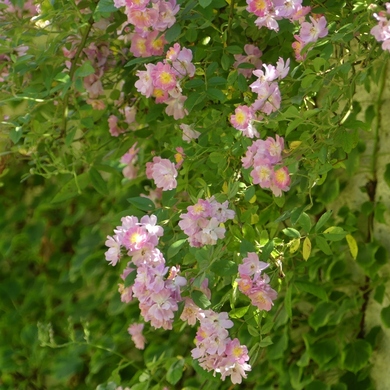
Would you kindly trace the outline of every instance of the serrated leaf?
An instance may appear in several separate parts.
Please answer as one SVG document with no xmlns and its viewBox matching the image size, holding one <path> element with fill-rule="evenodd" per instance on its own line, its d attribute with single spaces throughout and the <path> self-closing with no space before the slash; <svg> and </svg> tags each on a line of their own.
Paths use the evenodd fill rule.
<svg viewBox="0 0 390 390">
<path fill-rule="evenodd" d="M 372 347 L 367 341 L 359 339 L 346 346 L 344 356 L 344 368 L 355 373 L 367 366 L 372 353 Z"/>
<path fill-rule="evenodd" d="M 307 261 L 310 256 L 311 252 L 311 242 L 309 238 L 307 236 L 304 240 L 303 245 L 303 259 Z"/>
<path fill-rule="evenodd" d="M 143 197 L 131 197 L 133 198 L 129 198 L 126 200 L 137 208 L 143 211 L 151 211 L 155 209 L 155 206 L 153 202 L 149 198 Z"/>
<path fill-rule="evenodd" d="M 99 172 L 99 171 L 92 167 L 91 167 L 89 171 L 89 176 L 92 184 L 96 191 L 100 193 L 102 195 L 106 196 L 108 195 L 108 191 L 107 184 Z"/>
<path fill-rule="evenodd" d="M 317 342 L 310 346 L 310 354 L 314 361 L 318 363 L 320 367 L 328 362 L 332 359 L 339 354 L 339 349 L 337 344 L 335 340 L 331 339 L 322 340 Z"/>
<path fill-rule="evenodd" d="M 350 252 L 353 258 L 354 259 L 356 260 L 358 252 L 358 248 L 357 243 L 353 236 L 349 234 L 347 234 L 346 237 L 347 242 L 350 250 Z"/>
<path fill-rule="evenodd" d="M 210 308 L 211 303 L 210 301 L 204 293 L 198 290 L 193 290 L 191 293 L 191 297 L 195 304 L 202 309 L 207 309 L 209 306 Z"/>
<path fill-rule="evenodd" d="M 328 221 L 332 214 L 332 210 L 329 210 L 323 214 L 318 221 L 315 227 L 315 231 L 318 232 L 325 224 Z"/>
</svg>

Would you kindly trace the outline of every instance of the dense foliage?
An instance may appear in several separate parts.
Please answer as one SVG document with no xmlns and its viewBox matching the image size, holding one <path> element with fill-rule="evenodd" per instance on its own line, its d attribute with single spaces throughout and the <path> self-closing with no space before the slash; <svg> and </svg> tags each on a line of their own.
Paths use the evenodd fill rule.
<svg viewBox="0 0 390 390">
<path fill-rule="evenodd" d="M 0 388 L 37 389 L 163 389 L 273 389 L 316 390 L 373 389 L 369 362 L 381 336 L 381 327 L 366 329 L 365 318 L 369 295 L 380 304 L 385 303 L 387 278 L 380 270 L 388 261 L 387 249 L 373 235 L 374 222 L 386 223 L 384 204 L 377 198 L 379 130 L 390 40 L 390 4 L 372 5 L 367 1 L 233 0 L 80 0 L 0 0 L 0 99 L 1 130 L 0 169 L 0 232 L 1 299 Z M 367 145 L 359 137 L 368 133 L 374 145 L 365 183 L 355 190 L 364 193 L 365 202 L 355 208 L 339 203 L 347 184 L 356 171 Z M 363 109 L 355 98 L 357 90 L 376 91 L 371 102 Z M 381 309 L 382 327 L 390 327 L 390 305 Z M 390 185 L 390 164 L 381 178 Z"/>
</svg>

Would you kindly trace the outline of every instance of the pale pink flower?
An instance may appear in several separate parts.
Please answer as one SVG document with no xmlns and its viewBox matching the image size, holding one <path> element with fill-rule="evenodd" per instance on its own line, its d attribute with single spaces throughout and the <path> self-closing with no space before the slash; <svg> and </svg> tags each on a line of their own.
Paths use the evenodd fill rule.
<svg viewBox="0 0 390 390">
<path fill-rule="evenodd" d="M 243 130 L 247 129 L 253 117 L 253 112 L 251 108 L 242 104 L 235 109 L 235 114 L 230 116 L 230 121 L 233 127 L 239 130 Z"/>
<path fill-rule="evenodd" d="M 256 15 L 262 17 L 268 14 L 272 8 L 273 6 L 272 1 L 270 0 L 246 0 L 246 1 L 248 5 L 246 9 L 247 11 Z"/>
<path fill-rule="evenodd" d="M 148 57 L 152 55 L 150 46 L 149 46 L 147 37 L 141 35 L 135 32 L 132 36 L 131 41 L 130 52 L 136 57 Z M 139 70 L 137 73 L 140 72 Z"/>
<path fill-rule="evenodd" d="M 136 81 L 135 86 L 138 92 L 147 97 L 153 96 L 152 95 L 154 88 L 154 87 L 152 79 L 152 72 L 155 67 L 155 65 L 150 63 L 145 65 L 146 69 L 146 71 L 137 71 L 136 74 L 139 78 L 140 79 Z"/>
<path fill-rule="evenodd" d="M 168 91 L 172 89 L 176 86 L 176 76 L 170 64 L 164 64 L 160 61 L 153 69 L 151 73 L 153 84 L 155 88 L 159 88 L 165 91 Z"/>
<path fill-rule="evenodd" d="M 251 77 L 252 73 L 252 69 L 237 68 L 240 64 L 247 63 L 254 65 L 258 69 L 262 67 L 262 62 L 260 59 L 262 53 L 259 48 L 251 44 L 246 44 L 244 47 L 245 55 L 238 54 L 234 55 L 235 60 L 236 60 L 233 66 L 238 69 L 238 73 L 242 74 L 247 78 Z"/>
<path fill-rule="evenodd" d="M 197 139 L 201 134 L 201 133 L 193 129 L 194 124 L 190 125 L 184 124 L 184 123 L 179 126 L 183 131 L 183 133 L 182 137 L 183 141 L 187 142 L 187 143 L 191 142 L 192 139 Z"/>
<path fill-rule="evenodd" d="M 264 162 L 260 164 L 260 163 L 255 166 L 254 167 L 250 174 L 253 179 L 253 183 L 255 184 L 259 184 L 262 188 L 270 188 L 274 172 L 272 166 L 266 161 L 268 160 L 264 160 Z"/>
<path fill-rule="evenodd" d="M 288 191 L 290 187 L 291 179 L 289 175 L 289 172 L 287 167 L 282 167 L 275 171 L 273 175 L 272 180 L 270 187 L 274 195 L 278 197 L 282 196 L 282 191 Z"/>
<path fill-rule="evenodd" d="M 167 159 L 162 159 L 159 157 L 154 157 L 152 162 L 147 163 L 146 166 L 147 170 L 146 171 L 147 176 L 149 179 L 153 179 L 157 187 L 161 188 L 165 191 L 174 189 L 177 185 L 176 179 L 177 175 L 177 171 L 173 163 Z"/>
<path fill-rule="evenodd" d="M 172 27 L 176 20 L 175 16 L 181 7 L 177 5 L 176 0 L 175 0 L 171 0 L 167 1 L 159 1 L 153 5 L 158 9 L 159 15 L 158 19 L 153 26 L 154 29 L 160 31 L 164 31 L 169 28 Z"/>
<path fill-rule="evenodd" d="M 175 120 L 182 119 L 187 115 L 188 115 L 188 111 L 184 108 L 184 104 L 187 98 L 186 96 L 181 95 L 178 97 L 173 97 L 169 98 L 166 102 L 167 106 L 165 110 L 166 114 L 170 116 L 173 116 Z"/>
<path fill-rule="evenodd" d="M 106 260 L 109 261 L 110 265 L 114 266 L 117 264 L 121 257 L 121 242 L 118 236 L 114 235 L 113 237 L 109 236 L 107 236 L 107 241 L 106 239 L 105 245 L 109 248 L 105 253 Z"/>
<path fill-rule="evenodd" d="M 130 325 L 128 329 L 128 333 L 130 334 L 133 341 L 137 349 L 143 350 L 145 346 L 145 338 L 142 333 L 144 326 L 144 324 L 140 323 L 134 323 Z"/>
<path fill-rule="evenodd" d="M 301 25 L 301 29 L 299 35 L 302 40 L 305 44 L 311 42 L 316 42 L 320 38 L 325 37 L 328 33 L 328 29 L 326 28 L 327 22 L 324 16 L 322 16 L 318 19 L 314 19 L 314 18 L 310 16 L 311 23 L 307 22 L 303 22 Z"/>
</svg>

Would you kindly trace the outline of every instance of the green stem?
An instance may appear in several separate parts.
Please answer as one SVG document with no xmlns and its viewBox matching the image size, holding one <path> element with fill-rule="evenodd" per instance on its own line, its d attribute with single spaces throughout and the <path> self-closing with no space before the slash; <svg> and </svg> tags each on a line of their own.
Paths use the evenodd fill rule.
<svg viewBox="0 0 390 390">
<path fill-rule="evenodd" d="M 374 138 L 373 155 L 371 168 L 374 182 L 378 181 L 377 180 L 377 173 L 376 175 L 377 167 L 378 154 L 380 142 L 380 138 L 379 134 L 380 130 L 382 117 L 381 114 L 381 108 L 383 101 L 383 96 L 386 83 L 387 75 L 388 62 L 386 62 L 382 69 L 382 73 L 379 82 L 379 87 L 378 96 L 375 104 L 376 114 L 376 118 L 374 130 Z"/>
<path fill-rule="evenodd" d="M 93 11 L 87 23 L 87 26 L 82 36 L 82 38 L 75 55 L 71 62 L 71 65 L 69 73 L 69 77 L 71 82 L 73 82 L 73 78 L 77 67 L 77 63 L 83 50 L 85 46 L 90 32 L 94 23 L 94 19 L 93 17 L 94 13 Z M 63 105 L 63 121 L 61 133 L 61 138 L 66 134 L 67 128 L 68 105 L 69 103 L 69 90 L 65 95 Z"/>
<path fill-rule="evenodd" d="M 233 21 L 234 13 L 235 0 L 231 0 L 230 3 L 230 10 L 228 20 L 228 27 L 227 31 L 226 44 L 229 45 L 230 38 L 231 34 L 232 26 Z"/>
</svg>

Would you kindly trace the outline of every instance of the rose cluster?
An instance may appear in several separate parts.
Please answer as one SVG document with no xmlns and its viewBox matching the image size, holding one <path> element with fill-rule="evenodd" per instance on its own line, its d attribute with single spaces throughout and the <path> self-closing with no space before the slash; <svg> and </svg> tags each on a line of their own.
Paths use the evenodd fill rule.
<svg viewBox="0 0 390 390">
<path fill-rule="evenodd" d="M 242 159 L 243 167 L 246 168 L 253 168 L 250 174 L 254 184 L 258 184 L 263 188 L 271 189 L 274 195 L 278 197 L 282 195 L 282 191 L 288 191 L 291 180 L 289 174 L 288 168 L 284 166 L 285 167 L 276 168 L 282 161 L 282 152 L 284 148 L 284 139 L 276 134 L 276 138 L 269 137 L 265 140 L 258 140 L 252 143 L 252 145 L 248 147 L 246 154 Z"/>
<path fill-rule="evenodd" d="M 228 313 L 224 312 L 218 313 L 212 310 L 202 310 L 195 304 L 191 298 L 184 298 L 185 304 L 180 320 L 186 321 L 190 325 L 195 325 L 198 319 L 200 325 L 197 331 L 195 342 L 196 347 L 191 352 L 193 358 L 198 360 L 201 367 L 208 371 L 214 371 L 214 375 L 221 372 L 221 379 L 224 380 L 229 375 L 233 384 L 241 383 L 242 379 L 247 377 L 245 371 L 250 371 L 251 367 L 247 362 L 249 358 L 247 349 L 245 345 L 241 345 L 237 338 L 232 340 L 229 336 L 228 330 L 233 326 L 233 322 L 228 318 Z M 206 277 L 202 283 L 200 290 L 206 295 L 208 299 L 211 299 L 211 293 L 208 287 L 208 281 Z"/>
<path fill-rule="evenodd" d="M 260 69 L 253 71 L 253 74 L 259 78 L 249 86 L 253 92 L 257 94 L 257 98 L 251 106 L 241 105 L 237 107 L 234 114 L 230 116 L 230 121 L 233 127 L 241 131 L 245 136 L 251 138 L 260 136 L 254 125 L 254 121 L 263 119 L 261 115 L 256 112 L 258 111 L 268 115 L 276 111 L 280 108 L 281 100 L 281 96 L 278 84 L 275 80 L 281 80 L 287 76 L 289 70 L 290 58 L 286 62 L 280 57 L 276 66 L 263 64 L 264 71 Z"/>
<path fill-rule="evenodd" d="M 267 311 L 271 310 L 274 301 L 277 297 L 277 292 L 270 287 L 269 282 L 270 280 L 267 274 L 262 275 L 262 271 L 267 268 L 270 264 L 260 261 L 256 253 L 252 252 L 249 252 L 247 257 L 243 259 L 243 263 L 239 265 L 238 269 L 240 278 L 236 279 L 240 291 L 250 298 L 252 305 L 256 306 L 258 309 Z"/>
<path fill-rule="evenodd" d="M 187 76 L 192 78 L 195 73 L 195 67 L 192 63 L 192 51 L 186 48 L 181 48 L 179 44 L 175 42 L 174 46 L 169 49 L 163 62 L 159 62 L 155 64 L 150 63 L 145 65 L 147 71 L 137 71 L 136 75 L 140 79 L 136 81 L 135 86 L 138 92 L 147 97 L 154 97 L 157 103 L 163 103 L 167 104 L 165 111 L 167 115 L 173 116 L 175 120 L 181 119 L 189 113 L 184 107 L 184 103 L 187 97 L 182 95 L 182 90 L 180 84 L 180 80 Z"/>
<path fill-rule="evenodd" d="M 125 7 L 125 13 L 127 16 L 127 20 L 121 32 L 127 33 L 126 25 L 130 24 L 134 26 L 134 32 L 131 33 L 129 39 L 131 42 L 130 52 L 136 57 L 147 57 L 155 55 L 162 55 L 165 43 L 167 43 L 162 32 L 169 28 L 174 24 L 176 20 L 175 16 L 180 9 L 175 0 L 163 1 L 165 0 L 114 0 L 114 4 L 116 8 Z"/>
<path fill-rule="evenodd" d="M 379 23 L 371 29 L 371 33 L 375 38 L 378 42 L 382 42 L 382 49 L 385 50 L 390 51 L 390 23 L 389 19 L 390 11 L 390 3 L 385 3 L 386 11 L 381 11 L 378 13 L 374 13 L 374 16 Z"/>
<path fill-rule="evenodd" d="M 189 244 L 193 247 L 201 247 L 205 245 L 215 245 L 218 238 L 220 239 L 224 238 L 226 229 L 221 225 L 230 219 L 234 219 L 235 214 L 234 210 L 228 209 L 228 200 L 221 204 L 215 200 L 214 196 L 205 200 L 201 199 L 194 205 L 187 208 L 187 213 L 180 214 L 181 221 L 178 222 L 180 227 L 188 237 Z"/>
<path fill-rule="evenodd" d="M 178 309 L 178 302 L 182 301 L 180 290 L 186 283 L 186 279 L 179 275 L 179 269 L 175 267 L 167 268 L 162 252 L 156 247 L 163 232 L 162 227 L 157 225 L 157 218 L 153 215 L 142 217 L 140 221 L 135 216 L 128 216 L 121 219 L 122 225 L 117 227 L 114 231 L 116 235 L 107 237 L 106 246 L 110 248 L 105 254 L 107 261 L 113 266 L 117 264 L 121 257 L 121 250 L 125 251 L 131 258 L 121 276 L 125 283 L 131 272 L 137 272 L 133 285 L 126 287 L 121 283 L 119 289 L 122 300 L 127 303 L 134 297 L 138 298 L 142 317 L 155 328 L 172 329 L 174 314 Z"/>
<path fill-rule="evenodd" d="M 324 16 L 318 15 L 314 15 L 309 17 L 312 22 L 300 21 L 301 26 L 299 34 L 293 37 L 297 40 L 291 45 L 294 50 L 296 61 L 302 61 L 306 58 L 306 54 L 301 54 L 302 50 L 308 43 L 315 42 L 320 38 L 325 37 L 328 33 L 327 22 Z"/>
<path fill-rule="evenodd" d="M 291 21 L 298 20 L 308 13 L 311 9 L 311 7 L 302 7 L 302 0 L 246 0 L 248 5 L 246 9 L 249 12 L 257 16 L 255 23 L 259 28 L 266 27 L 269 29 L 277 31 L 279 30 L 278 20 L 287 19 Z"/>
</svg>

